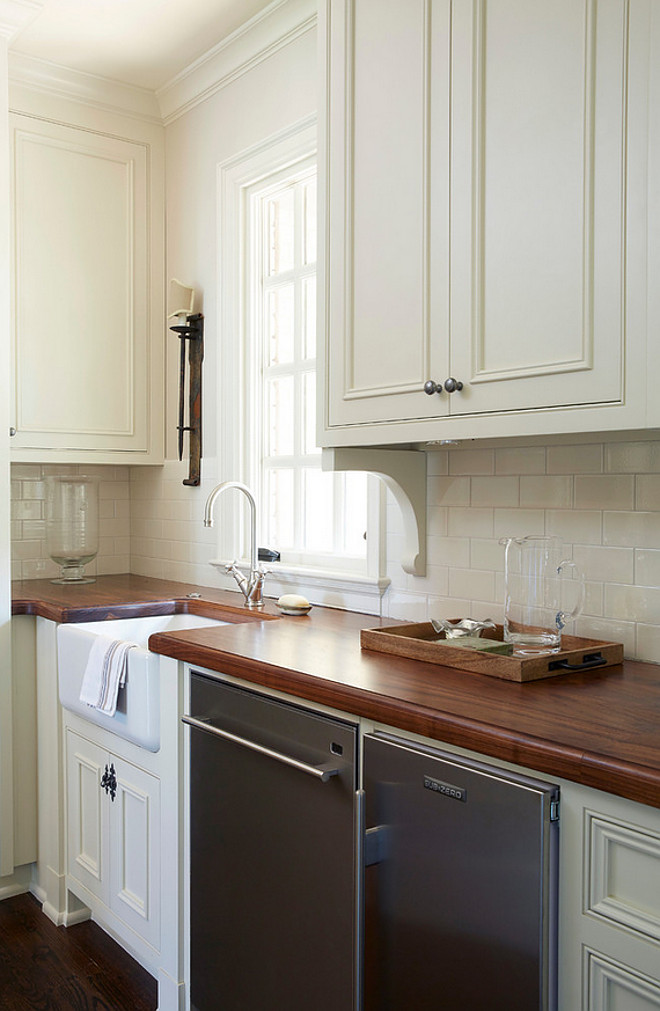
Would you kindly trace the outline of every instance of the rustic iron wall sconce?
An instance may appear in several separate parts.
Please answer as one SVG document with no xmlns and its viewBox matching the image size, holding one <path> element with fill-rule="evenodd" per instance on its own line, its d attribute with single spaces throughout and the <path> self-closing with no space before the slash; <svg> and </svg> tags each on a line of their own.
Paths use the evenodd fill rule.
<svg viewBox="0 0 660 1011">
<path fill-rule="evenodd" d="M 178 415 L 178 457 L 181 461 L 183 456 L 184 432 L 189 432 L 189 477 L 183 480 L 184 485 L 198 486 L 200 482 L 202 446 L 202 415 L 201 411 L 202 391 L 202 366 L 204 346 L 204 316 L 200 313 L 193 313 L 194 289 L 183 285 L 175 280 L 170 281 L 168 319 L 176 317 L 179 323 L 169 328 L 180 338 L 179 400 Z M 188 425 L 184 425 L 185 405 L 186 353 L 186 341 L 189 341 L 189 357 Z"/>
</svg>

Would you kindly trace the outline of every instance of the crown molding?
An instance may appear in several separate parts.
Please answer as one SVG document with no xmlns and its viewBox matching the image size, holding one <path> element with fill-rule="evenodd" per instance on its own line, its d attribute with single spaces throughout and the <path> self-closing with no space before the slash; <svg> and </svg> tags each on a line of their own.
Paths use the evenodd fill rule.
<svg viewBox="0 0 660 1011">
<path fill-rule="evenodd" d="M 156 91 L 83 72 L 9 49 L 10 104 L 13 109 L 21 106 L 18 96 L 10 90 L 22 87 L 54 97 L 72 100 L 103 111 L 117 113 L 160 124 L 169 124 L 295 40 L 317 27 L 317 0 L 275 0 L 270 5 L 191 64 Z M 0 36 L 3 32 L 5 8 L 23 10 L 34 18 L 43 5 L 41 0 L 0 0 Z"/>
<path fill-rule="evenodd" d="M 0 37 L 10 40 L 39 14 L 44 6 L 45 0 L 0 0 Z"/>
<path fill-rule="evenodd" d="M 153 91 L 87 73 L 26 55 L 10 49 L 8 56 L 10 95 L 10 105 L 13 109 L 18 103 L 12 100 L 12 87 L 20 86 L 55 97 L 71 100 L 108 112 L 118 113 L 161 124 L 160 110 Z"/>
<path fill-rule="evenodd" d="M 316 27 L 317 17 L 317 0 L 275 0 L 270 5 L 158 89 L 156 93 L 163 122 L 166 126 L 287 45 Z"/>
</svg>

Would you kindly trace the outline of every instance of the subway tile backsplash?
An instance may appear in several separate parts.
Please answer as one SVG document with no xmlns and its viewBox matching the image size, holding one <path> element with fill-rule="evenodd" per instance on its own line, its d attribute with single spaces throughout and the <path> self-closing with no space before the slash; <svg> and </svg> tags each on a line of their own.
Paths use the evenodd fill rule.
<svg viewBox="0 0 660 1011">
<path fill-rule="evenodd" d="M 584 569 L 587 587 L 585 609 L 572 631 L 623 642 L 627 657 L 660 662 L 660 441 L 632 440 L 578 444 L 478 447 L 457 446 L 429 452 L 427 574 L 417 578 L 402 571 L 400 559 L 404 541 L 398 505 L 387 497 L 387 573 L 391 583 L 380 603 L 381 614 L 394 620 L 425 620 L 431 616 L 503 617 L 503 537 L 545 533 L 561 535 L 570 556 Z M 91 471 L 100 477 L 101 550 L 89 568 L 90 573 L 132 572 L 212 586 L 220 584 L 208 561 L 216 555 L 215 534 L 201 523 L 205 498 L 217 480 L 214 461 L 204 460 L 202 487 L 194 489 L 182 486 L 185 466 L 171 460 L 162 468 L 125 467 L 65 468 L 34 464 L 12 465 L 12 558 L 14 578 L 52 578 L 59 571 L 45 553 L 43 478 L 50 472 Z M 334 592 L 324 598 L 329 603 L 378 613 L 378 597 L 354 595 L 349 602 Z"/>
<path fill-rule="evenodd" d="M 585 573 L 586 597 L 583 615 L 573 624 L 574 633 L 622 641 L 627 657 L 660 662 L 660 440 L 524 446 L 469 449 L 461 446 L 432 452 L 429 456 L 428 515 L 440 506 L 447 506 L 447 536 L 431 536 L 427 541 L 429 574 L 443 565 L 447 568 L 435 592 L 428 579 L 418 580 L 401 572 L 393 539 L 388 542 L 388 575 L 392 581 L 383 612 L 391 617 L 421 620 L 467 614 L 477 618 L 503 619 L 504 551 L 499 538 L 532 534 L 556 534 L 564 540 L 566 556 L 575 560 Z M 388 499 L 388 529 L 398 530 L 397 505 Z M 418 585 L 426 591 L 423 597 L 417 590 Z"/>
<path fill-rule="evenodd" d="M 102 466 L 26 464 L 13 464 L 11 468 L 12 579 L 55 578 L 60 574 L 60 567 L 50 559 L 46 549 L 45 536 L 45 478 L 52 474 L 86 474 L 99 478 L 99 551 L 95 559 L 84 567 L 88 575 L 120 573 L 130 571 L 130 503 L 129 468 L 124 466 Z"/>
</svg>

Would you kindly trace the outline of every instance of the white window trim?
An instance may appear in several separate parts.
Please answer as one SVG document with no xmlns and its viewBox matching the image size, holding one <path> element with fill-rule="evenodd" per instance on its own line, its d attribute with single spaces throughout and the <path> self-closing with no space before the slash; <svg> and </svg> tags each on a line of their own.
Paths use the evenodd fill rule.
<svg viewBox="0 0 660 1011">
<path fill-rule="evenodd" d="M 217 389 L 222 391 L 218 408 L 218 439 L 220 480 L 241 480 L 249 484 L 252 477 L 247 442 L 250 429 L 245 342 L 244 291 L 245 280 L 241 253 L 244 230 L 244 205 L 248 190 L 280 169 L 302 163 L 317 152 L 316 117 L 309 117 L 217 166 L 219 256 L 218 261 L 218 364 Z M 280 563 L 263 565 L 272 570 L 265 587 L 265 596 L 277 596 L 294 585 L 314 602 L 349 608 L 357 605 L 364 609 L 364 596 L 378 602 L 371 610 L 381 611 L 382 597 L 390 582 L 385 575 L 385 490 L 376 477 L 370 477 L 368 516 L 370 533 L 365 574 L 326 571 L 313 567 Z M 244 496 L 224 495 L 222 522 L 218 522 L 218 557 L 209 563 L 222 571 L 226 562 L 241 554 L 240 563 L 247 563 L 247 511 Z M 222 573 L 222 583 L 234 589 L 233 580 Z"/>
</svg>

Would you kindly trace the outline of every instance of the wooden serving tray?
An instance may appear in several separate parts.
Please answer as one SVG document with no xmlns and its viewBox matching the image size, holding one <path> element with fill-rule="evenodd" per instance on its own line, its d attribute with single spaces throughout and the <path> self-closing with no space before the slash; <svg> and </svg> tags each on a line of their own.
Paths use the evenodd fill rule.
<svg viewBox="0 0 660 1011">
<path fill-rule="evenodd" d="M 360 634 L 362 648 L 424 661 L 517 682 L 526 682 L 578 671 L 584 671 L 620 664 L 623 660 L 623 644 L 562 635 L 562 651 L 523 658 L 451 647 L 442 642 L 430 622 L 423 622 L 372 629 L 363 629 Z M 484 638 L 503 640 L 503 626 L 497 625 L 495 629 L 487 629 Z"/>
</svg>

